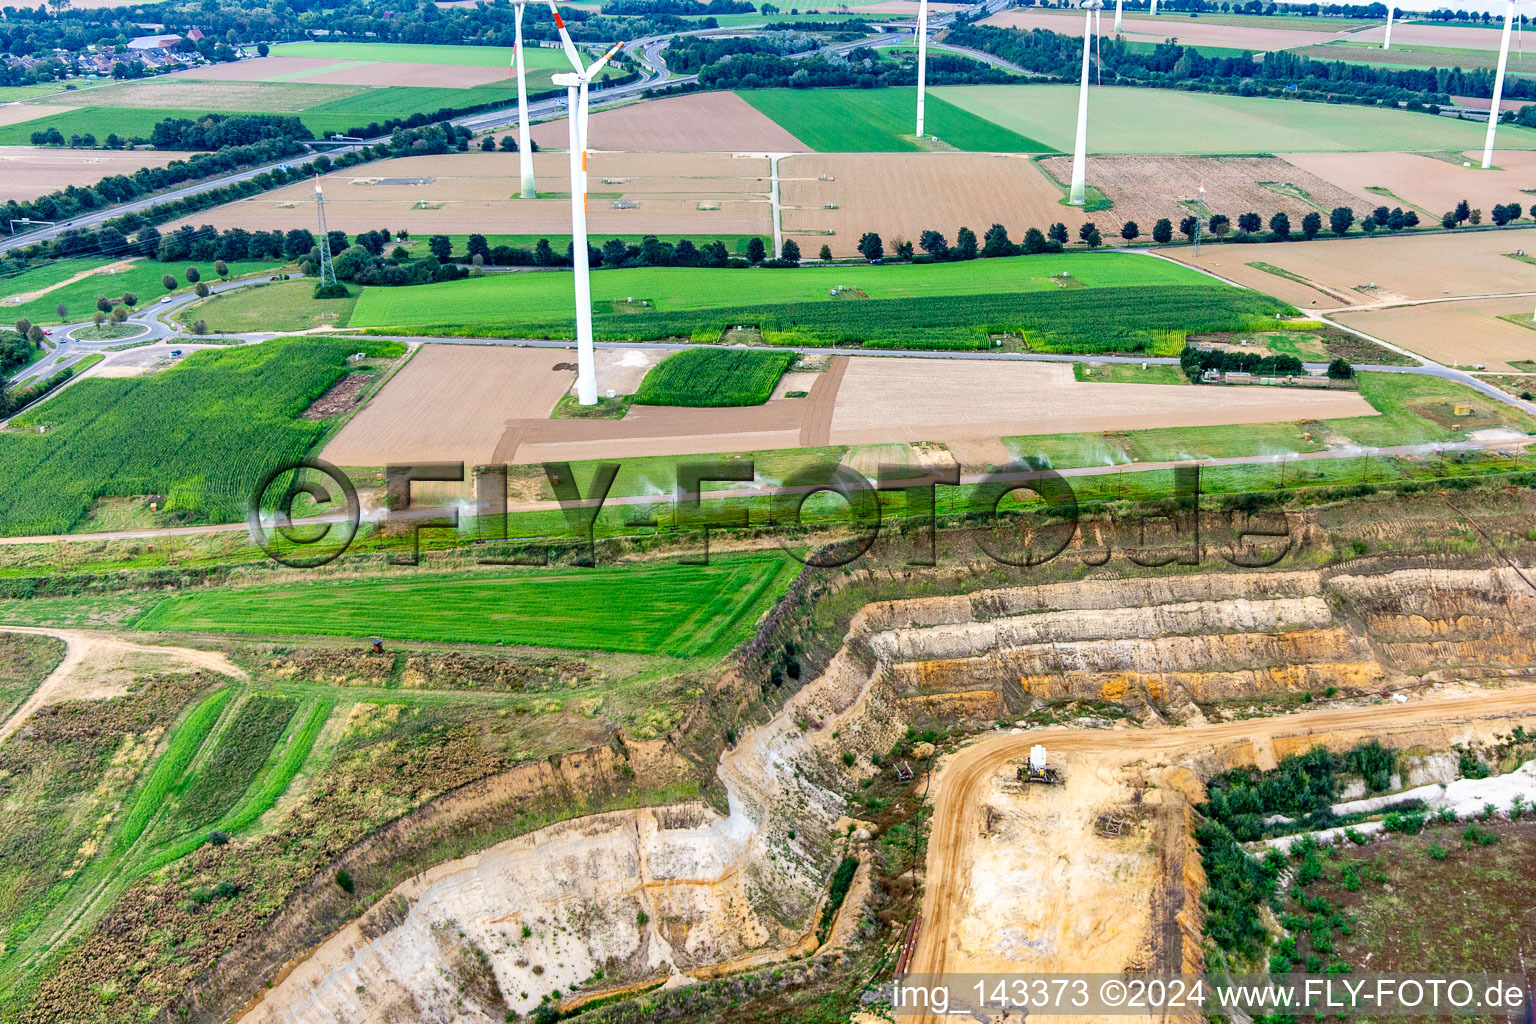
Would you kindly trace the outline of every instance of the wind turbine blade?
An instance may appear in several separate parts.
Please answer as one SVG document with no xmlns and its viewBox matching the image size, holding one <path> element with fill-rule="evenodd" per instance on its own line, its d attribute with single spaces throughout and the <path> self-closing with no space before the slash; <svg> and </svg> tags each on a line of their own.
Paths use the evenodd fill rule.
<svg viewBox="0 0 1536 1024">
<path fill-rule="evenodd" d="M 585 77 L 590 81 L 594 80 L 596 75 L 625 44 L 624 42 L 617 43 L 597 61 L 586 69 Z"/>
<path fill-rule="evenodd" d="M 579 74 L 586 73 L 579 54 L 570 37 L 563 21 L 553 0 L 549 0 L 549 7 L 557 27 L 563 48 L 575 71 Z"/>
</svg>

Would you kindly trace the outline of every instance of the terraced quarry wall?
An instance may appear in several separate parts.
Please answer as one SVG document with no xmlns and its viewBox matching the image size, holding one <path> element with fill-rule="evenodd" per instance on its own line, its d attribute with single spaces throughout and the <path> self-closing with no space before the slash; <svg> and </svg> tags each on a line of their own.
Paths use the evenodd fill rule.
<svg viewBox="0 0 1536 1024">
<path fill-rule="evenodd" d="M 542 829 L 412 878 L 293 968 L 247 1012 L 245 1021 L 502 1020 L 508 1009 L 526 1013 L 552 992 L 592 994 L 688 975 L 704 977 L 814 950 L 816 916 L 849 823 L 845 797 L 873 767 L 867 755 L 888 749 L 913 725 L 932 719 L 996 722 L 1060 699 L 1113 703 L 1147 725 L 1233 716 L 1236 703 L 1284 692 L 1357 694 L 1503 676 L 1528 667 L 1536 650 L 1536 593 L 1516 571 L 1435 569 L 1355 575 L 1314 571 L 1236 573 L 1091 580 L 868 605 L 855 615 L 842 649 L 767 724 L 746 733 L 720 762 L 729 814 L 694 803 L 598 814 Z M 1199 862 L 1188 854 L 1188 800 L 1197 799 L 1207 770 L 1283 756 L 1275 743 L 1232 743 L 1162 772 L 1184 780 L 1155 795 L 1156 844 L 1163 852 L 1152 884 L 1159 911 L 1148 946 L 1162 964 L 1187 967 L 1199 958 Z M 1421 728 L 1383 736 L 1396 745 L 1455 742 L 1455 730 Z"/>
</svg>

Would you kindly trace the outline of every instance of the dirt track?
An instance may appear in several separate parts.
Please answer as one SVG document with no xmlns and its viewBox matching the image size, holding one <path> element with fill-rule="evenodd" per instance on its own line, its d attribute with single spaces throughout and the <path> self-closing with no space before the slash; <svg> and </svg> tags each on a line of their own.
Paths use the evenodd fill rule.
<svg viewBox="0 0 1536 1024">
<path fill-rule="evenodd" d="M 74 630 L 46 629 L 7 625 L 5 632 L 50 636 L 65 640 L 68 649 L 64 659 L 24 703 L 0 727 L 0 742 L 9 737 L 39 708 L 64 700 L 112 696 L 117 691 L 109 677 L 125 655 L 161 656 L 178 669 L 198 669 L 242 679 L 247 674 L 233 665 L 221 654 L 176 647 L 137 644 L 110 635 Z"/>
<path fill-rule="evenodd" d="M 1066 763 L 1068 774 L 1086 772 L 1096 777 L 1088 788 L 1108 796 L 1107 779 L 1129 765 L 1171 766 L 1192 755 L 1226 745 L 1252 744 L 1248 761 L 1272 768 L 1279 746 L 1294 750 L 1297 737 L 1337 744 L 1368 734 L 1380 736 L 1400 729 L 1440 725 L 1511 729 L 1517 720 L 1536 720 L 1536 686 L 1517 689 L 1428 698 L 1403 705 L 1375 705 L 1197 727 L 1134 732 L 1045 729 L 1000 736 L 963 749 L 943 766 L 932 785 L 933 821 L 926 866 L 927 888 L 923 924 L 910 970 L 919 974 L 1020 969 L 1020 964 L 989 960 L 963 948 L 963 939 L 992 910 L 970 884 L 982 840 L 977 828 L 978 809 L 1008 762 L 1026 757 L 1032 744 L 1045 743 L 1053 760 Z M 1091 904 L 1082 899 L 1050 899 L 1047 913 L 1051 935 L 1081 938 L 1081 946 L 1058 951 L 1050 963 L 1033 969 L 1114 971 L 1123 965 L 1104 959 L 1116 933 L 1135 927 L 1135 915 L 1151 914 L 1132 900 L 1115 899 L 1119 878 L 1097 880 L 1110 899 Z"/>
</svg>

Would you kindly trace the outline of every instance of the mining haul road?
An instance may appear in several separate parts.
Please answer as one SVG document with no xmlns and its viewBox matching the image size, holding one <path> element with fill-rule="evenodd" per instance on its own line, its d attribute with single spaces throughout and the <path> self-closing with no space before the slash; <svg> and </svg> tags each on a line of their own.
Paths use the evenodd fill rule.
<svg viewBox="0 0 1536 1024">
<path fill-rule="evenodd" d="M 1352 741 L 1376 734 L 1389 742 L 1393 731 L 1431 726 L 1480 725 L 1487 730 L 1506 720 L 1511 730 L 1519 720 L 1536 719 L 1536 685 L 1509 689 L 1415 697 L 1408 704 L 1376 704 L 1198 726 L 1128 730 L 1042 729 L 996 736 L 960 750 L 940 768 L 933 781 L 933 821 L 927 858 L 922 927 L 909 971 L 915 975 L 997 971 L 996 962 L 978 963 L 960 948 L 960 929 L 967 916 L 986 915 L 971 887 L 971 873 L 985 839 L 977 829 L 978 810 L 989 798 L 993 779 L 1012 761 L 1027 757 L 1032 744 L 1044 744 L 1054 764 L 1069 758 L 1068 783 L 1074 772 L 1107 775 L 1119 768 L 1144 761 L 1150 767 L 1177 764 L 1180 759 L 1222 746 L 1251 742 L 1258 767 L 1274 768 L 1276 740 L 1316 737 L 1318 741 Z M 1040 891 L 1039 904 L 1063 904 L 1049 913 L 1067 915 L 1089 911 L 1057 892 Z M 1114 973 L 1121 965 L 1096 963 L 1086 958 L 1074 966 L 1061 963 L 1056 969 Z M 928 1015 L 909 1018 L 927 1024 L 941 1024 L 946 1018 Z M 1120 912 L 1133 916 L 1147 911 L 1123 906 Z M 1068 948 L 1063 959 L 1071 961 L 1074 952 Z M 1019 973 L 1033 969 L 1020 962 Z"/>
</svg>

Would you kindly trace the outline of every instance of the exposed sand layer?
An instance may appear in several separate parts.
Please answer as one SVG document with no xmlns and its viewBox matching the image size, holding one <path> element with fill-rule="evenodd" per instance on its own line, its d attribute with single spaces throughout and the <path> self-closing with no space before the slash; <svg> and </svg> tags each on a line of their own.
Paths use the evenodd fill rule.
<svg viewBox="0 0 1536 1024">
<path fill-rule="evenodd" d="M 562 351 L 476 346 L 431 345 L 423 347 L 403 370 L 391 379 L 368 406 L 356 415 L 325 449 L 325 459 L 341 465 L 363 467 L 399 462 L 461 459 L 471 466 L 491 463 L 507 419 L 545 418 L 574 381 L 574 371 L 552 369 L 557 364 L 569 364 L 573 355 Z"/>
<path fill-rule="evenodd" d="M 1515 370 L 1507 363 L 1518 360 L 1536 360 L 1536 330 L 1501 318 L 1507 316 L 1523 316 L 1529 325 L 1535 299 L 1528 297 L 1434 303 L 1357 312 L 1338 316 L 1339 322 L 1442 363 L 1461 366 L 1481 364 L 1494 371 Z"/>
<path fill-rule="evenodd" d="M 387 228 L 420 235 L 433 233 L 570 234 L 569 163 L 566 153 L 535 153 L 534 164 L 539 200 L 520 199 L 521 179 L 516 152 L 476 153 L 397 158 L 329 174 L 323 178 L 329 225 L 350 232 Z M 589 157 L 589 227 L 599 242 L 603 234 L 689 234 L 706 237 L 739 234 L 772 235 L 769 165 L 764 157 L 736 157 L 729 154 L 595 153 Z M 269 230 L 290 228 L 298 211 L 313 211 L 313 183 L 306 181 L 193 215 L 171 225 L 189 224 Z"/>
<path fill-rule="evenodd" d="M 1493 205 L 1519 202 L 1524 207 L 1531 205 L 1525 189 L 1536 188 L 1536 152 L 1498 150 L 1494 169 L 1482 170 L 1480 153 L 1465 155 L 1467 166 L 1420 154 L 1398 153 L 1324 153 L 1286 154 L 1284 160 L 1358 198 L 1354 202 L 1341 204 L 1351 206 L 1358 216 L 1379 206 L 1415 208 L 1426 222 L 1433 222 L 1463 199 L 1483 211 L 1484 222 L 1489 224 Z M 1385 189 L 1390 195 L 1368 192 L 1369 188 Z"/>
<path fill-rule="evenodd" d="M 1006 225 L 1017 242 L 1030 226 L 1042 230 L 1071 213 L 1058 203 L 1063 193 L 1026 156 L 944 152 L 903 154 L 808 154 L 780 160 L 784 235 L 797 238 L 805 254 L 812 255 L 827 243 L 838 257 L 856 255 L 859 237 L 866 231 L 879 232 L 888 248 L 903 239 L 916 243 L 925 229 L 937 229 L 952 243 L 960 226 L 970 226 L 980 237 L 993 222 Z"/>
<path fill-rule="evenodd" d="M 715 153 L 728 152 L 806 152 L 810 148 L 732 92 L 703 92 L 628 105 L 614 110 L 592 112 L 590 120 L 590 147 L 601 150 Z M 534 126 L 531 137 L 540 147 L 567 149 L 569 126 L 563 119 Z"/>
<path fill-rule="evenodd" d="M 11 200 L 26 201 L 69 186 L 89 186 L 110 175 L 130 175 L 144 167 L 161 167 L 186 155 L 173 152 L 78 150 L 16 146 L 0 146 L 0 202 Z"/>
<path fill-rule="evenodd" d="M 1274 19 L 1278 25 L 1228 25 L 1188 19 L 1162 20 L 1156 18 L 1124 16 L 1122 22 L 1123 34 L 1128 40 L 1154 43 L 1173 38 L 1186 45 L 1199 45 L 1263 51 L 1323 43 L 1347 33 L 1282 27 L 1286 19 Z M 1077 11 L 1036 9 L 1014 9 L 983 19 L 982 24 L 1025 29 L 1041 28 L 1063 34 L 1080 36 L 1084 35 L 1084 17 Z M 1113 25 L 1112 9 L 1105 12 L 1103 31 L 1109 34 Z"/>
<path fill-rule="evenodd" d="M 1221 388 L 1078 382 L 1067 364 L 860 357 L 842 358 L 815 380 L 806 399 L 775 398 L 757 407 L 688 409 L 636 406 L 621 420 L 549 420 L 548 410 L 574 379 L 569 370 L 550 375 L 549 366 L 572 359 L 567 352 L 445 345 L 425 347 L 326 448 L 325 459 L 343 466 L 374 466 L 407 459 L 461 460 L 469 464 L 736 452 L 834 444 L 946 442 L 1024 434 L 1298 420 L 1371 415 L 1375 412 L 1357 393 L 1297 389 Z M 613 381 L 628 386 L 633 374 L 618 373 Z M 600 373 L 599 389 L 618 388 Z"/>
<path fill-rule="evenodd" d="M 1321 209 L 1323 216 L 1336 205 L 1363 210 L 1364 199 L 1307 171 L 1304 166 L 1274 157 L 1088 156 L 1087 182 L 1103 191 L 1114 204 L 1111 210 L 1083 215 L 1099 224 L 1106 237 L 1115 238 L 1125 220 L 1137 221 L 1143 243 L 1150 239 L 1157 219 L 1168 218 L 1174 227 L 1195 210 L 1201 184 L 1206 188 L 1205 205 L 1211 213 L 1225 213 L 1234 221 L 1242 212 L 1259 211 L 1266 221 L 1276 211 L 1285 211 L 1298 230 L 1304 215 Z M 1040 161 L 1047 171 L 1060 181 L 1071 181 L 1071 157 L 1055 156 Z M 1059 206 L 1056 219 L 1064 217 Z"/>
<path fill-rule="evenodd" d="M 1536 254 L 1536 231 L 1500 230 L 1451 234 L 1433 233 L 1259 245 L 1206 245 L 1197 257 L 1186 247 L 1165 250 L 1167 256 L 1248 287 L 1280 297 L 1307 310 L 1432 298 L 1510 294 L 1534 290 L 1530 265 L 1509 256 L 1520 249 Z M 1251 264 L 1262 263 L 1277 267 L 1301 281 L 1267 272 Z"/>
</svg>

